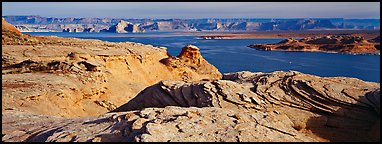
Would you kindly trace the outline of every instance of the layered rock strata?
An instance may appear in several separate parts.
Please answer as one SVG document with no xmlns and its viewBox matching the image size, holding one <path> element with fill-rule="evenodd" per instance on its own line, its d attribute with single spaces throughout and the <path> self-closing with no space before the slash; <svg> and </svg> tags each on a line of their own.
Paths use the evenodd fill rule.
<svg viewBox="0 0 382 144">
<path fill-rule="evenodd" d="M 141 28 L 136 24 L 135 24 L 121 20 L 121 21 L 116 24 L 111 26 L 107 31 L 107 32 L 120 33 L 130 33 L 143 32 L 145 31 Z"/>
<path fill-rule="evenodd" d="M 75 119 L 67 119 L 48 116 L 44 120 L 42 115 L 23 114 L 14 110 L 6 110 L 5 113 L 14 113 L 13 115 L 7 114 L 3 121 L 3 135 L 3 140 L 8 141 L 263 141 L 380 141 L 379 131 L 380 117 L 380 87 L 378 83 L 366 82 L 353 78 L 336 77 L 332 78 L 325 78 L 292 71 L 288 72 L 277 71 L 270 73 L 259 73 L 241 72 L 225 74 L 223 80 L 205 81 L 186 83 L 179 81 L 163 81 L 144 90 L 128 103 L 109 113 L 96 117 L 87 117 Z M 27 118 L 29 123 L 14 123 L 14 121 Z M 20 131 L 21 127 L 26 129 Z"/>
</svg>

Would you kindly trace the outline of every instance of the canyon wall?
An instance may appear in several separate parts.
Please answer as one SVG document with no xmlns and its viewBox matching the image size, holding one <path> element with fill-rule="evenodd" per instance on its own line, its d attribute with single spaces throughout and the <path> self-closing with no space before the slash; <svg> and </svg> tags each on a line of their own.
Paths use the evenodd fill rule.
<svg viewBox="0 0 382 144">
<path fill-rule="evenodd" d="M 3 16 L 7 21 L 14 25 L 22 31 L 34 31 L 83 32 L 119 32 L 112 28 L 122 21 L 130 23 L 135 27 L 129 32 L 158 31 L 263 31 L 286 30 L 301 30 L 324 29 L 365 29 L 372 30 L 379 29 L 380 25 L 378 19 L 365 19 L 359 20 L 331 18 L 333 19 L 252 19 L 132 19 L 110 18 L 49 18 L 38 16 Z"/>
</svg>

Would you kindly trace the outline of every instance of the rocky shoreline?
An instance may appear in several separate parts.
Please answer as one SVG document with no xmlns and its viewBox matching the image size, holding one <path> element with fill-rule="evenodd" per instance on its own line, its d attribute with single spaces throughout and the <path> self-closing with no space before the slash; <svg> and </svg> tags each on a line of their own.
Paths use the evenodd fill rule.
<svg viewBox="0 0 382 144">
<path fill-rule="evenodd" d="M 350 54 L 371 54 L 380 55 L 380 36 L 373 39 L 367 40 L 363 37 L 359 36 L 353 36 L 345 35 L 347 36 L 337 35 L 328 35 L 330 36 L 318 37 L 306 37 L 299 40 L 293 39 L 295 38 L 290 38 L 283 40 L 278 43 L 274 44 L 254 44 L 247 46 L 258 50 L 273 51 L 282 51 L 305 52 L 330 52 Z"/>
<path fill-rule="evenodd" d="M 202 56 L 196 46 L 186 45 L 178 56 L 172 56 L 167 53 L 166 48 L 129 42 L 115 43 L 89 39 L 50 37 L 40 37 L 21 34 L 2 19 L 2 141 L 7 142 L 172 142 L 214 142 L 218 141 L 229 142 L 255 141 L 260 142 L 295 142 L 350 141 L 354 142 L 369 141 L 380 141 L 380 83 L 362 81 L 356 78 L 336 77 L 320 77 L 293 71 L 277 71 L 269 73 L 256 72 L 238 72 L 221 74 L 217 68 L 207 62 Z"/>
</svg>

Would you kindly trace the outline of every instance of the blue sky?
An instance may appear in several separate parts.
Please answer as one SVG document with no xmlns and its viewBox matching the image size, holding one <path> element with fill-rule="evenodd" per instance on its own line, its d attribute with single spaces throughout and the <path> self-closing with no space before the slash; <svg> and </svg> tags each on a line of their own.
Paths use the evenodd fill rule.
<svg viewBox="0 0 382 144">
<path fill-rule="evenodd" d="M 113 18 L 379 18 L 380 16 L 380 2 L 293 2 L 91 2 L 78 2 L 76 3 L 70 2 L 2 2 L 2 16 L 11 15 L 38 15 L 46 17 L 74 17 L 78 18 L 87 17 L 93 17 L 102 18 L 106 17 Z"/>
</svg>

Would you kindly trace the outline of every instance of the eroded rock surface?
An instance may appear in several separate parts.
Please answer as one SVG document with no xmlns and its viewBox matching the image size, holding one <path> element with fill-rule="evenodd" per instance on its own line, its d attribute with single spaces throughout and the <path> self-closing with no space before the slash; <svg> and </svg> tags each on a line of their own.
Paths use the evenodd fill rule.
<svg viewBox="0 0 382 144">
<path fill-rule="evenodd" d="M 190 82 L 205 79 L 219 79 L 222 77 L 219 71 L 213 66 L 203 59 L 198 50 L 186 49 L 182 53 L 195 53 L 200 54 L 185 59 L 188 61 L 180 61 L 177 63 L 180 67 L 176 68 L 163 64 L 161 61 L 170 57 L 165 48 L 129 42 L 122 42 L 118 43 L 95 40 L 85 40 L 73 38 L 43 37 L 31 36 L 22 34 L 20 35 L 8 30 L 3 30 L 2 61 L 2 102 L 3 110 L 8 108 L 25 110 L 40 114 L 69 117 L 74 117 L 94 115 L 100 115 L 126 103 L 140 92 L 141 90 L 162 80 L 184 80 Z"/>
<path fill-rule="evenodd" d="M 4 30 L 13 32 L 19 35 L 21 35 L 21 33 L 17 28 L 10 24 L 6 21 L 4 20 L 6 19 L 2 18 L 2 31 L 4 31 Z"/>
<path fill-rule="evenodd" d="M 8 138 L 18 134 L 19 141 L 119 141 L 376 141 L 380 140 L 379 134 L 380 112 L 380 83 L 366 82 L 353 78 L 336 77 L 326 78 L 305 74 L 294 71 L 287 72 L 277 71 L 270 73 L 261 73 L 241 72 L 224 74 L 223 80 L 215 80 L 186 83 L 182 81 L 163 81 L 144 90 L 128 103 L 107 114 L 97 117 L 90 117 L 75 119 L 62 119 L 60 124 L 47 128 L 38 128 L 40 133 L 32 135 L 31 132 L 21 132 L 17 133 L 3 132 Z M 16 131 L 20 126 L 12 126 L 8 119 L 3 119 L 3 125 L 8 125 L 12 131 Z M 12 120 L 18 119 L 16 113 Z M 31 122 L 29 126 L 37 122 Z M 7 142 L 14 139 L 6 139 Z M 16 110 L 6 110 L 10 112 Z"/>
<path fill-rule="evenodd" d="M 258 73 L 242 72 L 225 74 L 223 80 L 219 80 L 210 82 L 189 83 L 164 81 L 146 89 L 128 103 L 115 110 L 116 111 L 122 111 L 140 109 L 147 107 L 155 107 L 176 106 L 187 107 L 191 106 L 196 107 L 215 107 L 240 111 L 252 112 L 256 111 L 282 113 L 286 115 L 293 123 L 292 127 L 301 131 L 310 131 L 314 135 L 328 140 L 339 141 L 352 141 L 372 139 L 369 133 L 379 122 L 379 83 L 364 82 L 358 79 L 352 78 L 337 77 L 333 78 L 323 78 L 293 71 L 287 72 L 278 71 L 271 73 Z"/>
<path fill-rule="evenodd" d="M 131 141 L 147 142 L 154 141 L 201 141 L 230 141 L 234 142 L 239 141 L 317 141 L 311 138 L 306 137 L 291 127 L 292 123 L 285 115 L 272 113 L 268 114 L 263 112 L 249 113 L 212 107 L 204 108 L 198 108 L 192 107 L 188 108 L 172 107 L 167 107 L 163 108 L 149 108 L 139 111 L 122 112 L 106 114 L 98 117 L 92 117 L 73 119 L 64 119 L 60 118 L 31 115 L 27 115 L 20 112 L 15 113 L 4 118 L 6 120 L 10 119 L 27 120 L 27 123 L 19 123 L 16 125 L 14 121 L 3 122 L 3 141 L 45 141 L 49 142 L 70 141 L 103 141 L 101 142 L 114 141 L 124 142 Z M 21 130 L 17 128 L 25 127 Z"/>
<path fill-rule="evenodd" d="M 212 79 L 210 78 L 220 79 L 222 76 L 215 66 L 212 65 L 207 62 L 201 55 L 198 47 L 192 45 L 188 45 L 184 47 L 183 46 L 181 53 L 177 56 L 171 56 L 168 58 L 162 59 L 160 62 L 167 66 L 169 70 L 173 73 L 178 74 L 180 78 L 181 77 L 183 81 L 188 82 L 196 75 L 198 75 L 201 77 L 205 77 L 205 79 Z"/>
</svg>

